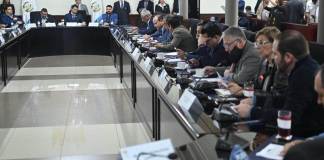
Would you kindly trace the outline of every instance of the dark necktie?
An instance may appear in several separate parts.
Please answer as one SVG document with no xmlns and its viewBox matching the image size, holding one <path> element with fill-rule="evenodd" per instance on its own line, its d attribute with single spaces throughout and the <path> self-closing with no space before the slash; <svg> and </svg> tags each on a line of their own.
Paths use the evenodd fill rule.
<svg viewBox="0 0 324 160">
<path fill-rule="evenodd" d="M 119 7 L 123 9 L 124 7 L 124 3 L 125 2 L 121 1 L 121 6 Z"/>
<path fill-rule="evenodd" d="M 111 15 L 109 13 L 107 17 L 107 22 L 110 23 L 111 21 Z"/>
</svg>

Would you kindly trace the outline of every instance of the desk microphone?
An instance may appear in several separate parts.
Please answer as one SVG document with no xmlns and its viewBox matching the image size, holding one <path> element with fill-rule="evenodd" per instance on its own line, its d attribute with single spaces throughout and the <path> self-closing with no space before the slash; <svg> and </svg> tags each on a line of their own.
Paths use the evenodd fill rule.
<svg viewBox="0 0 324 160">
<path fill-rule="evenodd" d="M 136 160 L 140 160 L 140 157 L 146 155 L 148 155 L 152 157 L 162 157 L 167 158 L 173 160 L 178 158 L 178 155 L 176 153 L 172 153 L 168 155 L 161 155 L 153 153 L 143 152 L 142 152 L 138 154 Z"/>
</svg>

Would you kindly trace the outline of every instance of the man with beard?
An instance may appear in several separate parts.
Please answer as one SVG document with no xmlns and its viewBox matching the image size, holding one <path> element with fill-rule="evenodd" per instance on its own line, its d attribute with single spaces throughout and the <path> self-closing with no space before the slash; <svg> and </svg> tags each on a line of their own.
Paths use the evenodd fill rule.
<svg viewBox="0 0 324 160">
<path fill-rule="evenodd" d="M 317 95 L 314 89 L 314 80 L 316 72 L 318 68 L 318 64 L 313 60 L 309 54 L 309 50 L 308 43 L 302 34 L 296 31 L 288 30 L 279 35 L 274 42 L 273 47 L 273 51 L 275 55 L 275 62 L 281 72 L 288 74 L 288 85 L 283 106 L 273 106 L 265 108 L 253 108 L 251 107 L 247 109 L 238 111 L 242 118 L 256 117 L 269 126 L 276 126 L 277 116 L 279 110 L 287 110 L 292 112 L 292 123 L 291 127 L 293 136 L 300 137 L 308 137 L 316 135 L 324 131 L 324 119 L 322 118 L 324 114 L 324 108 L 318 107 L 316 103 Z"/>
<path fill-rule="evenodd" d="M 257 74 L 261 60 L 257 50 L 251 42 L 247 40 L 245 35 L 241 29 L 237 27 L 231 27 L 224 31 L 223 36 L 223 44 L 225 51 L 230 54 L 229 58 L 232 63 L 232 65 L 230 69 L 225 70 L 224 76 L 228 81 L 233 82 L 241 86 L 243 86 L 247 82 L 252 81 Z M 216 75 L 216 67 L 207 66 L 204 69 L 206 76 Z"/>
</svg>

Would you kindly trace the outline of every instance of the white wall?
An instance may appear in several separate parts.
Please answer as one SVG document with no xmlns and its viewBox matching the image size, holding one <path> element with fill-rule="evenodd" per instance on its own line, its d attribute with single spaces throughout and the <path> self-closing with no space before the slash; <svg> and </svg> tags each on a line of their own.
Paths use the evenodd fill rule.
<svg viewBox="0 0 324 160">
<path fill-rule="evenodd" d="M 67 13 L 70 7 L 74 2 L 74 0 L 36 0 L 38 5 L 38 10 L 40 10 L 42 8 L 46 8 L 48 9 L 50 14 L 55 15 L 63 15 Z M 126 0 L 130 3 L 132 12 L 131 14 L 137 14 L 137 11 L 136 11 L 139 0 Z M 17 15 L 21 15 L 21 0 L 11 0 L 11 2 L 15 4 L 16 9 L 16 13 Z M 105 9 L 105 6 L 109 4 L 114 5 L 112 4 L 118 0 L 102 0 L 103 2 L 103 9 Z M 91 13 L 90 4 L 90 0 L 82 0 L 82 3 L 86 4 L 88 7 L 89 12 Z M 167 4 L 168 2 L 170 6 L 172 9 L 173 0 L 166 0 Z M 154 3 L 157 4 L 158 0 L 154 0 Z"/>
<path fill-rule="evenodd" d="M 224 14 L 225 12 L 224 8 L 225 6 L 225 0 L 200 0 L 200 13 L 203 14 Z M 251 9 L 254 10 L 254 6 L 255 6 L 257 0 L 245 0 L 245 6 L 249 5 L 253 8 Z"/>
</svg>

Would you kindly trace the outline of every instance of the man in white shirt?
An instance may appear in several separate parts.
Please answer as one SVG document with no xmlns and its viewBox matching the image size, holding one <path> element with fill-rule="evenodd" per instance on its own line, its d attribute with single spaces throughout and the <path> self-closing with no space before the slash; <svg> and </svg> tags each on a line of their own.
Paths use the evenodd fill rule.
<svg viewBox="0 0 324 160">
<path fill-rule="evenodd" d="M 308 23 L 314 23 L 316 19 L 316 11 L 318 7 L 318 0 L 309 0 L 306 5 L 305 14 Z"/>
</svg>

